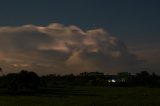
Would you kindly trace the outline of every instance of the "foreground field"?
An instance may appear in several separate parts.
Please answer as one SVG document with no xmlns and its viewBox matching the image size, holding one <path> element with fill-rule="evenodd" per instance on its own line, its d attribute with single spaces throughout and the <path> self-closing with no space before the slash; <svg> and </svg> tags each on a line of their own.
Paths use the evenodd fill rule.
<svg viewBox="0 0 160 106">
<path fill-rule="evenodd" d="M 39 93 L 27 95 L 26 96 L 18 95 L 13 95 L 1 94 L 0 97 L 0 106 L 160 106 L 160 89 L 158 88 L 143 88 L 139 87 L 129 88 L 119 88 L 95 87 L 81 87 L 75 86 L 77 87 L 58 87 L 51 89 L 43 89 L 39 91 Z"/>
</svg>

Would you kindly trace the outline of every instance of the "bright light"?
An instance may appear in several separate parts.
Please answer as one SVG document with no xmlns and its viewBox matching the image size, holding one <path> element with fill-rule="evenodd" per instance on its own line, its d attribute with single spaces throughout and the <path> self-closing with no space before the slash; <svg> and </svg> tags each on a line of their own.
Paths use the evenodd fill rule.
<svg viewBox="0 0 160 106">
<path fill-rule="evenodd" d="M 109 84 L 110 82 L 115 83 L 117 81 L 114 79 L 110 80 L 108 80 Z"/>
<path fill-rule="evenodd" d="M 117 81 L 113 79 L 110 81 L 114 83 Z"/>
</svg>

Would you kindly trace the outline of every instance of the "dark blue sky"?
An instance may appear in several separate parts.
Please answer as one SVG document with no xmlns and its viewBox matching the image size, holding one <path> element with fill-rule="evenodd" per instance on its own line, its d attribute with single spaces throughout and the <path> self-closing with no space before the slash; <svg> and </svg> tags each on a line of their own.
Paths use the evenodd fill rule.
<svg viewBox="0 0 160 106">
<path fill-rule="evenodd" d="M 0 6 L 0 26 L 15 25 L 31 24 L 42 25 L 46 25 L 53 22 L 59 22 L 66 25 L 70 24 L 74 24 L 79 26 L 85 29 L 89 29 L 95 27 L 101 27 L 109 30 L 112 32 L 126 43 L 132 44 L 136 42 L 137 43 L 147 43 L 149 44 L 154 43 L 158 43 L 160 38 L 160 29 L 159 31 L 160 25 L 160 0 L 11 0 L 1 1 Z"/>
</svg>

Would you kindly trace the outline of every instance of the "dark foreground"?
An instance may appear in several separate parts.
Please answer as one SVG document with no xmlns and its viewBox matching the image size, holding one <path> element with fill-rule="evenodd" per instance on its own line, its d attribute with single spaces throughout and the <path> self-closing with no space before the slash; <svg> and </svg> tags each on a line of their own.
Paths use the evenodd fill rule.
<svg viewBox="0 0 160 106">
<path fill-rule="evenodd" d="M 126 88 L 122 88 L 114 87 L 116 88 L 98 87 L 83 87 L 76 86 L 72 87 L 56 87 L 52 89 L 42 89 L 35 93 L 24 95 L 17 95 L 1 94 L 0 97 L 0 106 L 160 106 L 160 88 L 150 88 L 138 87 Z"/>
</svg>

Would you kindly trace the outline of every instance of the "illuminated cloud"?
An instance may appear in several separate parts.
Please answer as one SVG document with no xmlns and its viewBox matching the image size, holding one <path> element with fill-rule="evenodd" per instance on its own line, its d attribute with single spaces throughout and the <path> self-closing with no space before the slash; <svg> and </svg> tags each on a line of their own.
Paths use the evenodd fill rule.
<svg viewBox="0 0 160 106">
<path fill-rule="evenodd" d="M 123 42 L 114 36 L 110 35 L 108 32 L 103 29 L 99 28 L 86 31 L 84 31 L 78 27 L 73 25 L 67 26 L 58 23 L 54 23 L 47 26 L 42 26 L 28 25 L 13 27 L 0 27 L 0 62 L 5 71 L 10 72 L 7 70 L 14 70 L 25 69 L 34 70 L 38 73 L 44 74 L 51 73 L 65 74 L 66 73 L 77 73 L 85 71 L 101 71 L 107 73 L 114 73 L 122 71 L 132 71 L 139 68 L 140 64 L 139 60 L 137 60 L 135 55 L 129 54 L 127 49 Z"/>
</svg>

